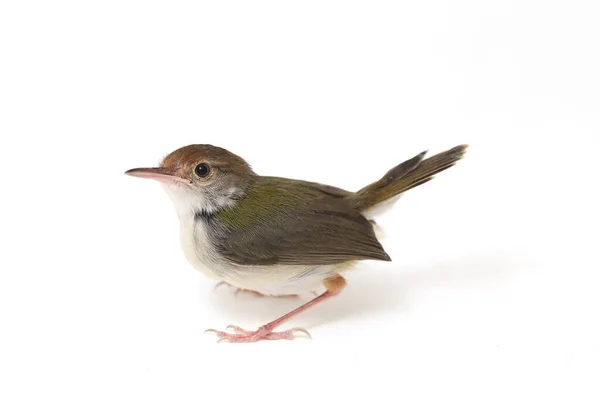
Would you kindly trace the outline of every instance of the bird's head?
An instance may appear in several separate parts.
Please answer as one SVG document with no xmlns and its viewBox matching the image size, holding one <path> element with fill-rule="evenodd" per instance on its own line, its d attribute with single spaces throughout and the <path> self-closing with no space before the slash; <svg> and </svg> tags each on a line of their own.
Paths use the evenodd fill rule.
<svg viewBox="0 0 600 400">
<path fill-rule="evenodd" d="M 179 214 L 192 213 L 202 211 L 211 213 L 225 207 L 231 206 L 245 191 L 252 182 L 256 176 L 247 162 L 240 157 L 222 148 L 210 145 L 202 145 L 198 144 L 185 146 L 174 151 L 166 156 L 158 167 L 144 168 L 137 168 L 126 171 L 126 174 L 134 177 L 154 179 L 160 182 L 171 198 Z"/>
</svg>

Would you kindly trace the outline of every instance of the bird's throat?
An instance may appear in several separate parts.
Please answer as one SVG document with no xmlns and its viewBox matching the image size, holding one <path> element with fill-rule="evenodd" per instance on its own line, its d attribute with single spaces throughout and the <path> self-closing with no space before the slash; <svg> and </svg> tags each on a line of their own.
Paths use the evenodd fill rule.
<svg viewBox="0 0 600 400">
<path fill-rule="evenodd" d="M 180 219 L 206 220 L 216 213 L 224 209 L 233 207 L 237 201 L 240 195 L 240 190 L 236 188 L 230 188 L 218 191 L 212 190 L 195 190 L 191 188 L 174 185 L 165 184 L 163 187 L 171 199 L 175 209 Z"/>
</svg>

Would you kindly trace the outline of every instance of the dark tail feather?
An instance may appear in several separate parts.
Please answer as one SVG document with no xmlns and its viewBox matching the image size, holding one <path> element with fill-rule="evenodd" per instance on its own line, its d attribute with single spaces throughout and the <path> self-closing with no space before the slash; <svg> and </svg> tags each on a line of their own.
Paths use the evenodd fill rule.
<svg viewBox="0 0 600 400">
<path fill-rule="evenodd" d="M 424 183 L 432 179 L 434 175 L 452 166 L 464 156 L 468 145 L 460 145 L 426 159 L 424 159 L 426 152 L 421 153 L 415 157 L 400 164 L 389 171 L 379 180 L 369 185 L 358 191 L 355 195 L 358 210 L 363 211 Z"/>
</svg>

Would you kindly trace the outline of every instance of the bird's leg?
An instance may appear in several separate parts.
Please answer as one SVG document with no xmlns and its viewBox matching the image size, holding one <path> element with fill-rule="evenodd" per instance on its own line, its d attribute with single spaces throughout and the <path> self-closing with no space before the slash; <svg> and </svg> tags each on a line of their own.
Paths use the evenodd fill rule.
<svg viewBox="0 0 600 400">
<path fill-rule="evenodd" d="M 216 290 L 220 287 L 224 285 L 231 287 L 233 286 L 228 283 L 224 281 L 221 281 L 219 282 L 215 285 L 214 290 Z"/>
<path fill-rule="evenodd" d="M 306 329 L 300 328 L 294 328 L 280 332 L 273 332 L 273 330 L 288 320 L 323 301 L 340 293 L 346 285 L 345 279 L 339 275 L 329 278 L 323 282 L 326 289 L 324 293 L 277 319 L 261 327 L 255 331 L 248 331 L 236 326 L 231 325 L 226 328 L 231 329 L 236 333 L 229 333 L 212 329 L 206 331 L 216 333 L 220 341 L 227 341 L 233 343 L 255 342 L 261 340 L 275 340 L 284 339 L 291 340 L 295 338 L 295 333 L 300 332 L 305 333 L 309 338 L 310 335 Z"/>
<path fill-rule="evenodd" d="M 295 294 L 283 295 L 266 295 L 257 291 L 246 289 L 238 288 L 224 281 L 221 281 L 215 285 L 215 290 L 219 288 L 220 286 L 225 285 L 229 287 L 231 287 L 235 289 L 234 295 L 236 296 L 240 293 L 247 293 L 252 294 L 258 297 L 266 297 L 289 298 L 296 298 L 299 296 Z"/>
</svg>

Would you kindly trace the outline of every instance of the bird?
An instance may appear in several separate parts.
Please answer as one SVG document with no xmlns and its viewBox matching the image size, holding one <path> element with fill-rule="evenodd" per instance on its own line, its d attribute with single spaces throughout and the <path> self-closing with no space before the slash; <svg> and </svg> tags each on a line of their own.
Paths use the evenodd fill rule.
<svg viewBox="0 0 600 400">
<path fill-rule="evenodd" d="M 311 336 L 307 330 L 299 327 L 280 331 L 276 329 L 302 312 L 338 295 L 348 285 L 343 275 L 362 260 L 392 261 L 378 239 L 373 214 L 393 203 L 404 193 L 431 180 L 436 174 L 453 166 L 464 157 L 468 145 L 460 145 L 427 158 L 424 151 L 392 168 L 383 177 L 355 192 L 320 183 L 257 174 L 243 158 L 223 148 L 208 144 L 192 144 L 177 149 L 163 158 L 158 167 L 129 169 L 125 173 L 129 176 L 152 179 L 160 182 L 173 204 L 179 219 L 179 233 L 182 250 L 191 265 L 208 277 L 239 289 L 266 296 L 293 296 L 313 291 L 318 293 L 313 299 L 255 330 L 248 330 L 232 324 L 223 330 L 207 329 L 222 341 L 238 343 L 285 339 L 290 340 L 302 335 Z"/>
</svg>

